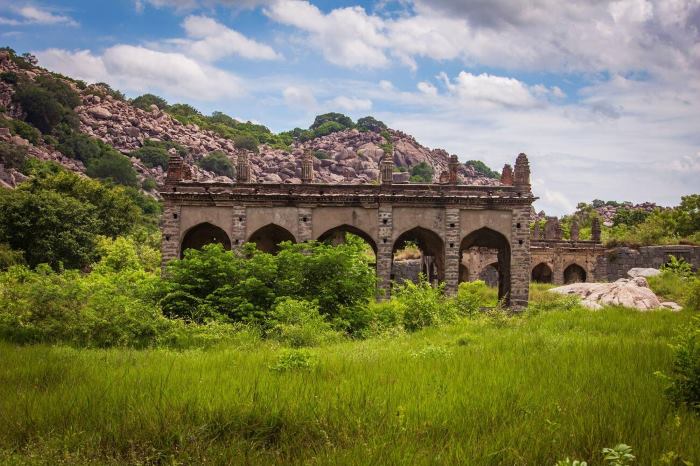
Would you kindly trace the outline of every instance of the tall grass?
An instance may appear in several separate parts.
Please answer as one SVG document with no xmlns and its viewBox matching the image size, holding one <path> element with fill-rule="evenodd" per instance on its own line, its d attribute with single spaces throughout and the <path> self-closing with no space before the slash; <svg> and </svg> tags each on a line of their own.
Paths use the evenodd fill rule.
<svg viewBox="0 0 700 466">
<path fill-rule="evenodd" d="M 664 381 L 653 374 L 671 367 L 669 343 L 675 328 L 689 320 L 691 313 L 637 312 L 614 308 L 592 313 L 575 307 L 569 311 L 536 312 L 514 317 L 481 317 L 393 338 L 345 342 L 302 351 L 309 362 L 298 369 L 279 370 L 279 356 L 290 352 L 271 342 L 200 350 L 81 350 L 62 347 L 0 345 L 0 460 L 10 464 L 281 464 L 411 464 L 548 465 L 567 456 L 601 465 L 600 449 L 623 442 L 633 446 L 640 464 L 657 464 L 662 454 L 671 450 L 691 461 L 700 462 L 700 417 L 672 407 L 663 396 Z"/>
</svg>

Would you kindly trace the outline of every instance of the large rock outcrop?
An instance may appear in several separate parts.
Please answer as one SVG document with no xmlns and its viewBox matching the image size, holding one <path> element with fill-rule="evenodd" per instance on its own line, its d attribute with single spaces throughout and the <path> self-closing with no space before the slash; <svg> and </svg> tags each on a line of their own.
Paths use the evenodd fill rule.
<svg viewBox="0 0 700 466">
<path fill-rule="evenodd" d="M 650 288 L 644 276 L 628 279 L 620 279 L 612 283 L 576 283 L 551 289 L 548 291 L 565 295 L 575 295 L 581 297 L 581 305 L 596 310 L 608 305 L 629 307 L 643 311 L 658 309 L 666 309 L 679 310 L 680 306 L 671 302 L 661 302 Z"/>
</svg>

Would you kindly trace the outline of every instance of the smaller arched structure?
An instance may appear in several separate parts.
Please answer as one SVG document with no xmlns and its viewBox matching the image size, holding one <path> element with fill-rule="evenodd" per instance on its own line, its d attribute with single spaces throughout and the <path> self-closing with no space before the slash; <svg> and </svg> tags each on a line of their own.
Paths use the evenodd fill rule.
<svg viewBox="0 0 700 466">
<path fill-rule="evenodd" d="M 546 262 L 541 262 L 532 269 L 531 275 L 531 279 L 533 282 L 544 283 L 552 283 L 553 279 L 553 274 L 552 269 Z"/>
<path fill-rule="evenodd" d="M 494 262 L 485 266 L 479 273 L 478 279 L 484 281 L 488 286 L 493 287 L 499 287 L 500 274 L 499 271 L 499 266 L 498 262 Z"/>
<path fill-rule="evenodd" d="M 510 284 L 511 266 L 510 262 L 511 250 L 509 241 L 504 235 L 494 230 L 487 227 L 483 227 L 470 233 L 463 238 L 460 244 L 460 259 L 462 256 L 463 252 L 475 247 L 492 249 L 497 251 L 497 263 L 488 265 L 485 269 L 492 267 L 497 271 L 498 295 L 499 300 L 505 299 L 507 305 L 510 301 Z"/>
<path fill-rule="evenodd" d="M 294 235 L 286 229 L 278 225 L 271 223 L 260 228 L 250 235 L 248 242 L 255 243 L 258 249 L 264 252 L 275 254 L 279 251 L 279 244 L 285 241 L 296 242 Z"/>
<path fill-rule="evenodd" d="M 568 284 L 580 282 L 586 282 L 587 274 L 584 268 L 574 263 L 567 266 L 564 270 L 564 283 Z"/>
<path fill-rule="evenodd" d="M 420 250 L 422 255 L 421 262 L 421 271 L 428 279 L 432 283 L 436 281 L 444 281 L 444 256 L 445 258 L 444 244 L 440 236 L 433 231 L 422 227 L 415 227 L 401 233 L 393 244 L 392 253 L 392 257 L 398 251 L 406 247 L 407 244 L 414 243 Z"/>
<path fill-rule="evenodd" d="M 341 244 L 345 241 L 345 235 L 349 233 L 363 239 L 372 249 L 376 257 L 377 250 L 377 246 L 373 238 L 367 233 L 361 229 L 347 224 L 344 224 L 339 226 L 329 229 L 318 237 L 318 241 L 323 242 L 329 242 L 334 245 Z"/>
<path fill-rule="evenodd" d="M 231 242 L 226 232 L 222 229 L 208 222 L 204 222 L 196 225 L 191 228 L 184 234 L 180 248 L 180 258 L 184 257 L 185 250 L 190 249 L 200 249 L 207 244 L 218 243 L 222 245 L 226 249 L 231 250 Z"/>
</svg>

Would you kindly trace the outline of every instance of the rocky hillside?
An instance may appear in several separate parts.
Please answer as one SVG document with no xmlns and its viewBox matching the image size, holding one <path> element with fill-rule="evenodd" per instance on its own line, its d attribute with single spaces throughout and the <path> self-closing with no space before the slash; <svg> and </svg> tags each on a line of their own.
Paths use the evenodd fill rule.
<svg viewBox="0 0 700 466">
<path fill-rule="evenodd" d="M 152 104 L 148 112 L 138 108 L 129 102 L 101 92 L 94 86 L 81 86 L 70 80 L 64 80 L 79 94 L 81 102 L 74 110 L 79 120 L 79 131 L 110 145 L 122 153 L 127 155 L 143 146 L 146 141 L 171 141 L 187 148 L 186 162 L 191 165 L 194 178 L 198 180 L 231 181 L 200 168 L 196 163 L 213 151 L 221 151 L 234 163 L 239 151 L 232 140 L 193 124 L 184 124 Z M 253 180 L 275 183 L 300 183 L 300 156 L 308 150 L 315 154 L 315 172 L 317 181 L 331 183 L 372 183 L 378 179 L 378 163 L 383 154 L 382 144 L 386 143 L 385 136 L 377 132 L 346 129 L 303 142 L 295 141 L 285 150 L 261 144 L 258 154 L 251 154 Z M 388 129 L 397 168 L 405 173 L 396 173 L 397 181 L 408 181 L 410 169 L 424 162 L 432 167 L 435 182 L 447 167 L 449 154 L 441 149 L 430 149 L 420 144 L 411 136 L 396 130 Z M 52 145 L 50 138 L 44 137 L 32 143 L 10 132 L 5 128 L 0 128 L 0 141 L 27 146 L 29 155 L 38 159 L 55 161 L 73 171 L 86 172 L 82 162 L 65 156 Z M 21 79 L 34 81 L 49 72 L 37 66 L 18 66 L 18 62 L 7 52 L 0 51 L 0 73 L 15 73 Z M 0 81 L 0 105 L 5 111 L 5 118 L 24 119 L 24 110 L 12 100 L 16 87 L 10 83 Z M 131 162 L 141 181 L 150 178 L 161 183 L 165 174 L 160 166 L 151 168 L 132 156 Z M 463 165 L 460 170 L 461 181 L 471 184 L 496 184 L 496 180 L 480 175 L 470 166 Z M 11 187 L 24 177 L 17 171 L 5 168 L 0 176 L 0 183 Z"/>
</svg>

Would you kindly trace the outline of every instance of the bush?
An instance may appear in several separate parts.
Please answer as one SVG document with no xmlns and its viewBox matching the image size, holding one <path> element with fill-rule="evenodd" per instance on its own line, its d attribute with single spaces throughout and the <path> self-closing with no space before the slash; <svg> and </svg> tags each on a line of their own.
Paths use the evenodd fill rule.
<svg viewBox="0 0 700 466">
<path fill-rule="evenodd" d="M 19 80 L 18 75 L 14 72 L 9 71 L 7 72 L 0 73 L 0 80 L 8 84 L 12 85 L 17 84 L 18 80 Z"/>
<path fill-rule="evenodd" d="M 16 265 L 21 265 L 25 263 L 24 258 L 23 251 L 17 251 L 13 250 L 10 246 L 4 243 L 0 243 L 0 271 L 6 270 L 10 267 Z"/>
<path fill-rule="evenodd" d="M 354 334 L 361 337 L 380 336 L 392 336 L 403 332 L 404 315 L 406 311 L 406 307 L 403 303 L 396 299 L 378 302 L 372 301 L 367 305 L 367 309 L 365 323 L 363 327 L 357 329 Z"/>
<path fill-rule="evenodd" d="M 425 162 L 421 162 L 410 169 L 410 175 L 411 173 L 410 181 L 416 183 L 431 183 L 433 178 L 433 174 L 434 172 L 433 167 Z"/>
<path fill-rule="evenodd" d="M 221 151 L 213 151 L 198 162 L 199 167 L 212 172 L 220 176 L 226 176 L 230 178 L 235 178 L 235 170 L 233 165 L 225 153 Z"/>
<path fill-rule="evenodd" d="M 131 100 L 131 104 L 136 107 L 146 111 L 150 111 L 151 105 L 156 105 L 160 110 L 164 110 L 169 106 L 166 100 L 160 97 L 153 94 L 148 93 Z"/>
<path fill-rule="evenodd" d="M 319 137 L 323 136 L 346 129 L 343 125 L 334 121 L 329 121 L 324 123 L 315 129 L 313 133 L 315 137 Z"/>
<path fill-rule="evenodd" d="M 89 85 L 88 87 L 89 91 L 94 95 L 99 96 L 103 98 L 109 96 L 117 100 L 124 101 L 126 96 L 120 91 L 113 89 L 109 84 L 102 82 Z"/>
<path fill-rule="evenodd" d="M 318 305 L 308 301 L 291 298 L 282 298 L 275 305 L 270 315 L 267 323 L 269 328 L 268 335 L 277 340 L 295 348 L 302 347 L 316 346 L 340 339 L 340 334 L 334 330 L 324 316 L 319 313 Z"/>
<path fill-rule="evenodd" d="M 358 119 L 356 126 L 358 130 L 363 131 L 371 131 L 379 133 L 380 132 L 387 129 L 387 127 L 385 123 L 370 116 L 368 116 Z"/>
<path fill-rule="evenodd" d="M 239 149 L 248 150 L 258 154 L 259 151 L 258 146 L 259 142 L 254 136 L 248 135 L 240 135 L 235 137 L 234 142 L 235 147 Z"/>
<path fill-rule="evenodd" d="M 36 84 L 47 91 L 64 107 L 71 110 L 80 105 L 81 103 L 80 95 L 68 84 L 64 80 L 48 75 L 40 75 L 35 80 Z"/>
<path fill-rule="evenodd" d="M 453 321 L 456 315 L 454 307 L 449 305 L 443 294 L 444 284 L 434 288 L 427 280 L 425 276 L 421 275 L 417 284 L 410 281 L 406 281 L 401 285 L 394 288 L 394 295 L 398 301 L 402 303 L 405 307 L 403 326 L 408 332 L 416 331 L 426 327 L 438 325 L 448 322 Z"/>
<path fill-rule="evenodd" d="M 49 133 L 60 123 L 65 120 L 68 120 L 67 115 L 69 112 L 50 92 L 40 87 L 33 84 L 24 84 L 19 86 L 13 98 L 18 102 L 26 114 L 26 119 L 43 133 Z"/>
<path fill-rule="evenodd" d="M 19 146 L 2 141 L 0 141 L 0 162 L 7 168 L 13 168 L 19 170 L 23 170 L 27 159 L 27 148 L 24 146 Z"/>
<path fill-rule="evenodd" d="M 486 283 L 480 280 L 469 282 L 464 282 L 460 283 L 457 294 L 454 299 L 454 303 L 458 314 L 464 316 L 471 316 L 475 315 L 480 311 L 482 307 L 491 306 L 495 305 L 495 291 L 486 285 Z"/>
<path fill-rule="evenodd" d="M 501 174 L 487 166 L 484 162 L 476 160 L 470 160 L 465 163 L 466 166 L 470 166 L 474 169 L 476 173 L 486 177 L 496 179 L 500 179 Z"/>
<path fill-rule="evenodd" d="M 270 370 L 281 372 L 293 370 L 310 370 L 318 364 L 318 360 L 310 351 L 302 349 L 294 349 L 292 350 L 286 350 L 282 351 L 274 365 L 270 366 Z"/>
<path fill-rule="evenodd" d="M 196 109 L 190 105 L 186 104 L 177 103 L 167 107 L 167 112 L 174 116 L 186 117 L 190 117 L 201 116 L 201 113 Z"/>
<path fill-rule="evenodd" d="M 129 159 L 123 155 L 113 150 L 107 150 L 102 153 L 99 159 L 93 159 L 87 166 L 86 172 L 88 176 L 108 181 L 127 186 L 138 186 L 138 179 Z"/>
<path fill-rule="evenodd" d="M 157 184 L 155 179 L 149 177 L 149 178 L 144 179 L 141 186 L 144 191 L 152 191 L 157 188 Z"/>
<path fill-rule="evenodd" d="M 13 133 L 27 140 L 31 143 L 36 145 L 40 142 L 41 138 L 41 132 L 35 128 L 31 125 L 21 120 L 12 119 L 12 120 L 7 121 L 7 125 Z M 5 123 L 4 121 L 1 123 Z"/>
<path fill-rule="evenodd" d="M 144 146 L 130 153 L 129 156 L 137 158 L 143 162 L 145 166 L 152 168 L 159 166 L 165 170 L 167 170 L 169 156 L 168 152 L 165 148 L 152 145 L 144 145 Z"/>
<path fill-rule="evenodd" d="M 674 362 L 669 378 L 670 384 L 666 390 L 666 395 L 672 402 L 683 405 L 700 412 L 700 317 L 695 316 L 689 325 L 681 329 L 672 348 L 674 352 Z"/>
</svg>

